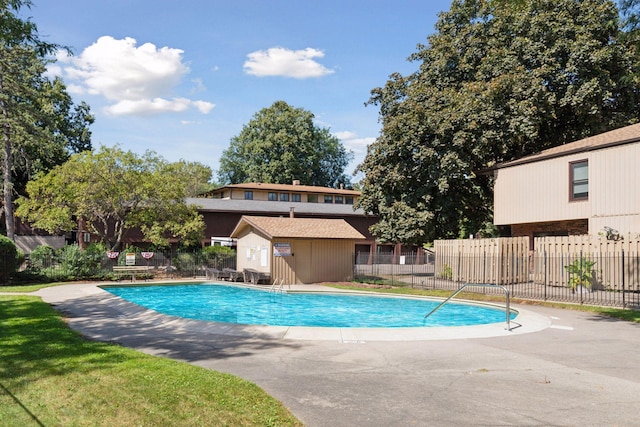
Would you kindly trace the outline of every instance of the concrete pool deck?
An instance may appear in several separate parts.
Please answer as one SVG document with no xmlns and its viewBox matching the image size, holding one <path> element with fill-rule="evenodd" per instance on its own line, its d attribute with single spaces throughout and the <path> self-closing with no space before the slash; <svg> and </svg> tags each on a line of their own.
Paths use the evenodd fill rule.
<svg viewBox="0 0 640 427">
<path fill-rule="evenodd" d="M 492 331 L 455 328 L 436 333 L 429 327 L 430 332 L 380 331 L 329 331 L 324 328 L 303 328 L 298 331 L 193 321 L 160 315 L 117 298 L 93 284 L 74 284 L 47 288 L 34 293 L 63 313 L 69 325 L 89 338 L 113 342 L 151 354 L 167 357 L 239 376 L 255 383 L 282 402 L 308 426 L 464 426 L 468 425 L 557 426 L 640 426 L 640 325 L 584 312 L 514 305 L 522 314 L 515 321 L 520 327 L 505 332 L 503 324 L 493 325 Z M 322 289 L 304 285 L 307 290 Z"/>
</svg>

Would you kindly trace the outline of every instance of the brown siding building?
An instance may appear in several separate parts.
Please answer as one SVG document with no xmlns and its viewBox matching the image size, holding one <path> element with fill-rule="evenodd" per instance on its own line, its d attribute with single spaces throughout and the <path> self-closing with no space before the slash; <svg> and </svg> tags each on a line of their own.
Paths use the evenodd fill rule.
<svg viewBox="0 0 640 427">
<path fill-rule="evenodd" d="M 206 226 L 206 240 L 203 244 L 234 244 L 231 234 L 243 215 L 249 216 L 310 218 L 321 219 L 342 219 L 364 237 L 355 244 L 355 253 L 374 253 L 379 252 L 392 253 L 401 249 L 399 245 L 377 245 L 368 228 L 377 222 L 377 217 L 367 214 L 361 209 L 355 209 L 354 205 L 360 196 L 360 191 L 301 185 L 296 182 L 292 184 L 279 184 L 251 183 L 228 185 L 216 189 L 199 198 L 188 199 L 188 203 L 197 206 L 199 212 L 203 215 Z"/>
<path fill-rule="evenodd" d="M 299 283 L 307 284 L 328 281 L 348 281 L 353 279 L 353 269 L 355 242 L 365 237 L 343 220 L 339 219 L 299 218 L 283 218 L 248 216 L 243 216 L 230 236 L 237 239 L 237 270 L 252 269 L 269 275 L 271 281 L 278 283 L 281 279 L 286 284 Z"/>
</svg>

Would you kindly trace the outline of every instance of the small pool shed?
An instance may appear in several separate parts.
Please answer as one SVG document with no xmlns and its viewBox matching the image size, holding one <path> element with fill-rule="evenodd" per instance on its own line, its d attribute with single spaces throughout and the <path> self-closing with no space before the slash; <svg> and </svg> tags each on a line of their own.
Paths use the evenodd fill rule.
<svg viewBox="0 0 640 427">
<path fill-rule="evenodd" d="M 343 219 L 243 216 L 235 227 L 231 237 L 237 239 L 237 269 L 241 271 L 247 268 L 270 274 L 271 282 L 284 279 L 285 284 L 301 283 L 306 284 L 330 281 L 352 281 L 355 250 L 355 242 L 366 238 Z"/>
</svg>

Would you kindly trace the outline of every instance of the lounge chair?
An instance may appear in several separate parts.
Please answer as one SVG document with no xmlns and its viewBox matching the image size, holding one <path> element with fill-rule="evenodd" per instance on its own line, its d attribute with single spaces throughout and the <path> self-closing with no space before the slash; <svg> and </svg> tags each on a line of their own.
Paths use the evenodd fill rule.
<svg viewBox="0 0 640 427">
<path fill-rule="evenodd" d="M 204 268 L 205 272 L 206 279 L 211 280 L 217 280 L 221 279 L 221 271 L 215 268 Z"/>
<path fill-rule="evenodd" d="M 225 268 L 224 267 L 223 272 L 228 278 L 229 281 L 233 281 L 233 282 L 237 281 L 241 279 L 242 273 L 236 270 L 229 268 Z"/>
</svg>

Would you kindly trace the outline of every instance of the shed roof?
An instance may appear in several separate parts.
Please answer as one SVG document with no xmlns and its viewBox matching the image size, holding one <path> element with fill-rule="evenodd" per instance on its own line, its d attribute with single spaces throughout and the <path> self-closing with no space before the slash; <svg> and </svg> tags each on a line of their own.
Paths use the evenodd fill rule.
<svg viewBox="0 0 640 427">
<path fill-rule="evenodd" d="M 231 235 L 232 238 L 237 238 L 241 231 L 248 227 L 252 227 L 256 230 L 270 239 L 281 238 L 304 238 L 327 239 L 366 239 L 363 235 L 342 219 L 289 218 L 250 216 L 242 216 Z"/>
<path fill-rule="evenodd" d="M 586 152 L 640 141 L 640 123 L 610 131 L 558 146 L 515 160 L 498 164 L 494 166 L 491 170 L 499 169 L 523 164 L 530 163 L 577 153 Z"/>
</svg>

